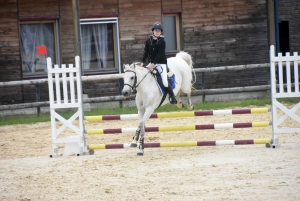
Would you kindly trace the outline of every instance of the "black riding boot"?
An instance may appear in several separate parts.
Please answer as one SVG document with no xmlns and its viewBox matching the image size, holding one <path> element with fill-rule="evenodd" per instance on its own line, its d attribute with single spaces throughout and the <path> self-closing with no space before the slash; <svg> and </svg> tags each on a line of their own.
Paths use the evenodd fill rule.
<svg viewBox="0 0 300 201">
<path fill-rule="evenodd" d="M 168 87 L 165 87 L 166 90 L 169 94 L 169 100 L 171 104 L 177 104 L 176 96 L 175 95 L 173 91 L 172 87 L 170 83 L 168 83 Z"/>
</svg>

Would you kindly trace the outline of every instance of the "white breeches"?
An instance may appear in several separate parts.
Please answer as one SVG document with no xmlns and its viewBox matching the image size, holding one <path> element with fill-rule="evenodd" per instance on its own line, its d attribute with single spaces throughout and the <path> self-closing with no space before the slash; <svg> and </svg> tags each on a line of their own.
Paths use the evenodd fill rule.
<svg viewBox="0 0 300 201">
<path fill-rule="evenodd" d="M 164 87 L 168 87 L 167 72 L 167 68 L 166 64 L 156 64 L 154 68 L 160 73 Z M 150 63 L 145 67 L 150 67 L 148 66 L 152 63 Z"/>
</svg>

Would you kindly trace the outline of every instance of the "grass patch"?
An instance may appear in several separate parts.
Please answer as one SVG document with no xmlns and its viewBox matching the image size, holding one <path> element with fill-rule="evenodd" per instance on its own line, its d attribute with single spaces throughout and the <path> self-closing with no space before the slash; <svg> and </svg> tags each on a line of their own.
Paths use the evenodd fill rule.
<svg viewBox="0 0 300 201">
<path fill-rule="evenodd" d="M 300 98 L 296 97 L 298 98 L 287 98 L 277 99 L 279 102 L 284 103 L 292 104 L 296 104 L 300 102 Z"/>
<path fill-rule="evenodd" d="M 250 99 L 238 101 L 222 102 L 208 102 L 195 104 L 195 110 L 213 110 L 239 107 L 243 108 L 250 107 L 266 107 L 266 105 L 271 105 L 271 98 L 265 98 L 263 99 Z M 40 122 L 50 122 L 50 114 L 42 114 L 38 117 L 37 115 L 26 115 L 10 116 L 6 116 L 0 117 L 0 126 L 8 125 L 25 124 L 32 124 Z M 86 116 L 108 115 L 127 114 L 136 114 L 137 112 L 136 107 L 132 108 L 98 108 L 91 110 L 93 111 L 88 111 L 84 112 L 85 117 Z M 184 109 L 177 108 L 177 106 L 171 105 L 165 105 L 155 110 L 155 112 L 162 112 L 183 111 L 187 110 L 186 106 Z M 278 99 L 281 103 L 290 104 L 296 104 L 300 102 L 300 98 L 285 98 L 283 99 Z M 75 112 L 64 112 L 60 114 L 67 119 L 71 117 Z"/>
<path fill-rule="evenodd" d="M 46 122 L 50 121 L 50 117 L 49 114 L 41 114 L 40 117 L 37 117 L 37 115 L 28 115 L 10 116 L 0 116 L 0 126 L 9 125 L 24 124 L 28 124 L 40 122 Z"/>
</svg>

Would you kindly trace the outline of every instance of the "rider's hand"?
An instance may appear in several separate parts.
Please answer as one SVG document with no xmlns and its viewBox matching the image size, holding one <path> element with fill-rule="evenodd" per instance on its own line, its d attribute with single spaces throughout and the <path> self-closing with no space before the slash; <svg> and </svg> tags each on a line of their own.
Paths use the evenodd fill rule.
<svg viewBox="0 0 300 201">
<path fill-rule="evenodd" d="M 140 67 L 143 67 L 144 65 L 143 61 L 142 63 L 141 61 Z"/>
<path fill-rule="evenodd" d="M 149 71 L 153 70 L 154 66 L 154 63 L 151 63 L 148 68 L 148 70 L 151 70 Z"/>
</svg>

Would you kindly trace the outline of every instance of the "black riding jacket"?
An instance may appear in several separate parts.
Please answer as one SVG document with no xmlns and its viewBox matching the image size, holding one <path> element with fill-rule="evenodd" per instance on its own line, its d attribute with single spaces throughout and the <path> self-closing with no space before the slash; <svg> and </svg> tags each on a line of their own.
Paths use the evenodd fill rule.
<svg viewBox="0 0 300 201">
<path fill-rule="evenodd" d="M 165 52 L 166 44 L 163 36 L 158 37 L 157 39 L 152 35 L 146 42 L 145 44 L 144 53 L 142 60 L 142 61 L 144 64 L 146 60 L 148 57 L 148 61 L 155 64 L 167 64 L 167 60 L 165 54 Z"/>
</svg>

